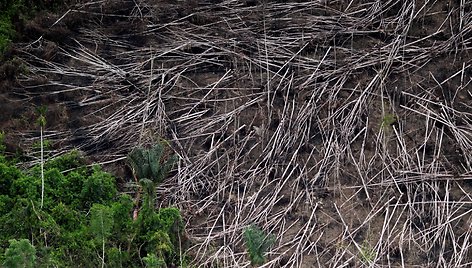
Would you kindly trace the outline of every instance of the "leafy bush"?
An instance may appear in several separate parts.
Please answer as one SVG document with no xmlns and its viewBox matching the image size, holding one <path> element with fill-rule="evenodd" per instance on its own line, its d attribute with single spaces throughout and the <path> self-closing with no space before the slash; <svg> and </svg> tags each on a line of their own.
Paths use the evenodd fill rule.
<svg viewBox="0 0 472 268">
<path fill-rule="evenodd" d="M 146 267 L 166 267 L 166 263 L 175 263 L 179 261 L 178 248 L 180 246 L 179 239 L 183 232 L 183 225 L 179 210 L 175 208 L 163 208 L 156 212 L 154 206 L 155 189 L 160 182 L 165 178 L 177 159 L 175 155 L 168 156 L 166 153 L 165 143 L 159 143 L 148 149 L 140 148 L 134 149 L 128 156 L 128 161 L 133 170 L 135 176 L 141 187 L 137 195 L 139 200 L 139 194 L 142 190 L 144 193 L 142 208 L 136 222 L 138 229 L 138 240 L 147 242 L 146 248 L 148 255 L 142 259 L 146 263 Z M 150 232 L 149 230 L 155 230 Z"/>
<path fill-rule="evenodd" d="M 4 162 L 0 162 L 0 195 L 4 195 L 9 193 L 12 186 L 14 182 L 18 180 L 21 176 L 21 172 L 15 167 L 10 165 L 9 164 Z"/>
<path fill-rule="evenodd" d="M 162 268 L 166 267 L 165 261 L 163 259 L 159 258 L 154 254 L 151 254 L 147 253 L 149 254 L 145 257 L 143 259 L 146 268 Z"/>
<path fill-rule="evenodd" d="M 117 195 L 117 191 L 114 178 L 109 174 L 102 171 L 98 166 L 93 166 L 93 173 L 85 179 L 81 193 L 81 198 L 84 203 L 86 207 L 90 207 L 94 203 L 107 203 L 113 199 Z"/>
<path fill-rule="evenodd" d="M 98 244 L 102 245 L 102 258 L 101 256 L 102 264 L 102 268 L 105 266 L 105 247 L 106 241 L 111 234 L 113 223 L 112 213 L 113 213 L 111 208 L 100 204 L 94 204 L 91 209 L 91 213 L 90 226 L 91 231 L 94 235 Z"/>
<path fill-rule="evenodd" d="M 252 265 L 261 265 L 265 263 L 266 259 L 264 255 L 269 248 L 273 245 L 275 241 L 275 237 L 272 235 L 267 235 L 258 227 L 253 225 L 248 227 L 244 230 L 243 235 Z"/>
<path fill-rule="evenodd" d="M 141 267 L 145 264 L 152 268 L 154 262 L 150 256 L 155 256 L 164 267 L 177 264 L 180 259 L 179 241 L 183 231 L 183 225 L 179 210 L 175 208 L 164 208 L 157 210 L 152 206 L 141 206 L 139 217 L 134 220 L 132 215 L 136 204 L 128 194 L 119 194 L 114 177 L 97 166 L 90 168 L 84 166 L 79 154 L 75 151 L 58 158 L 47 161 L 44 166 L 45 186 L 44 204 L 41 209 L 41 186 L 40 167 L 36 166 L 24 171 L 15 167 L 15 163 L 8 160 L 0 153 L 0 261 L 6 267 L 17 267 L 8 266 L 18 249 L 28 249 L 22 239 L 28 238 L 35 250 L 34 267 L 130 267 Z M 21 241 L 20 245 L 14 242 L 9 241 Z"/>
<path fill-rule="evenodd" d="M 160 183 L 171 169 L 176 160 L 176 156 L 174 155 L 168 158 L 164 157 L 164 148 L 163 144 L 159 143 L 148 149 L 140 148 L 136 148 L 128 155 L 128 159 L 136 175 L 139 180 L 144 179 L 148 179 L 156 183 Z"/>
<path fill-rule="evenodd" d="M 11 246 L 6 250 L 5 255 L 5 260 L 2 265 L 6 268 L 30 268 L 34 267 L 35 263 L 36 255 L 36 250 L 27 239 L 21 239 L 19 240 L 13 239 L 9 241 Z"/>
<path fill-rule="evenodd" d="M 13 15 L 18 12 L 18 4 L 7 3 L 11 1 L 2 0 L 0 3 L 0 54 L 4 52 L 4 51 L 8 46 L 14 36 L 15 33 L 12 22 Z"/>
</svg>

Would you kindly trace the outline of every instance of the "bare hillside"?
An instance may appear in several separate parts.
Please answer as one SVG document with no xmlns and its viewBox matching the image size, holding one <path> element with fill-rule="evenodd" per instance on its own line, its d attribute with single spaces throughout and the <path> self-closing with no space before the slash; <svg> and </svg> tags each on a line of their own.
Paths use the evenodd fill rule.
<svg viewBox="0 0 472 268">
<path fill-rule="evenodd" d="M 189 246 L 185 253 L 197 267 L 250 267 L 250 262 L 243 238 L 243 230 L 253 223 L 277 238 L 267 254 L 266 267 L 466 267 L 472 266 L 472 212 L 472 1 L 371 1 L 179 0 L 145 0 L 82 1 L 58 14 L 42 14 L 24 28 L 30 40 L 15 45 L 18 67 L 15 75 L 3 71 L 3 81 L 0 129 L 12 134 L 8 146 L 27 152 L 40 135 L 33 124 L 36 106 L 48 106 L 46 136 L 52 142 L 51 157 L 76 147 L 95 161 L 108 164 L 122 182 L 124 191 L 133 191 L 133 182 L 124 160 L 132 148 L 154 144 L 164 138 L 179 157 L 175 170 L 157 190 L 159 198 L 158 206 L 178 206 L 185 220 Z"/>
</svg>

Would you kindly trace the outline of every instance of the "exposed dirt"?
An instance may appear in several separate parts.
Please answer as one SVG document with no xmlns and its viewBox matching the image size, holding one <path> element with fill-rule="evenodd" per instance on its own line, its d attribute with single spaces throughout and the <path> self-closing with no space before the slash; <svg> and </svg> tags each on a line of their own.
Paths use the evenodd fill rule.
<svg viewBox="0 0 472 268">
<path fill-rule="evenodd" d="M 196 265 L 208 267 L 238 267 L 250 265 L 241 235 L 245 227 L 255 223 L 278 238 L 268 255 L 269 267 L 466 267 L 472 263 L 471 241 L 472 117 L 472 3 L 468 1 L 196 1 L 170 1 L 158 0 L 122 1 L 106 0 L 81 3 L 59 14 L 41 14 L 23 29 L 29 39 L 15 45 L 11 59 L 0 67 L 0 129 L 5 131 L 9 153 L 18 151 L 34 156 L 33 143 L 39 139 L 39 130 L 35 123 L 37 106 L 48 106 L 46 136 L 52 142 L 51 157 L 73 148 L 81 150 L 94 161 L 104 162 L 124 182 L 132 180 L 126 170 L 124 158 L 132 148 L 166 139 L 180 158 L 174 172 L 159 188 L 158 206 L 175 205 L 181 209 L 186 220 L 190 247 L 186 253 Z"/>
</svg>

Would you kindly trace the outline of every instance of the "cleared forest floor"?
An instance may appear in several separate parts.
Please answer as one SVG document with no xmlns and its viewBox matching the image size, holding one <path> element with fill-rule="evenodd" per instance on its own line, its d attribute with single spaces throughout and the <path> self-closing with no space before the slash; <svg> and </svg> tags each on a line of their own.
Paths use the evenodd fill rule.
<svg viewBox="0 0 472 268">
<path fill-rule="evenodd" d="M 185 0 L 179 1 L 149 0 L 129 1 L 107 0 L 103 1 L 82 1 L 59 14 L 41 14 L 23 29 L 31 41 L 15 44 L 13 53 L 18 58 L 2 65 L 0 100 L 0 129 L 5 130 L 9 151 L 22 150 L 27 156 L 40 131 L 34 125 L 36 108 L 43 105 L 48 107 L 46 137 L 52 144 L 51 157 L 77 147 L 93 160 L 104 163 L 121 179 L 123 191 L 133 191 L 132 179 L 124 160 L 133 147 L 151 145 L 165 138 L 179 157 L 175 170 L 157 190 L 159 198 L 157 206 L 178 206 L 184 216 L 190 247 L 186 253 L 197 267 L 249 267 L 249 261 L 242 237 L 244 228 L 254 223 L 277 238 L 268 255 L 268 267 L 472 267 L 472 152 L 472 1 L 331 1 Z"/>
</svg>

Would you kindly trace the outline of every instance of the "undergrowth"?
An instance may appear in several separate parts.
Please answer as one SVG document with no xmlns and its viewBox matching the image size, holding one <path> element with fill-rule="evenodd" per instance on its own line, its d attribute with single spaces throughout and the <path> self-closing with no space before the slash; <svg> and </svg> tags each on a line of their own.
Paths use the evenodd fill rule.
<svg viewBox="0 0 472 268">
<path fill-rule="evenodd" d="M 251 262 L 253 266 L 263 265 L 266 261 L 265 255 L 268 249 L 273 245 L 275 241 L 275 237 L 272 235 L 266 235 L 263 230 L 253 224 L 245 229 L 243 234 L 245 242 L 249 255 Z"/>
<path fill-rule="evenodd" d="M 64 1 L 52 0 L 41 0 L 37 1 L 27 0 L 0 0 L 0 57 L 8 47 L 10 43 L 14 40 L 17 34 L 16 29 L 18 25 L 22 23 L 26 20 L 31 18 L 36 12 L 43 10 L 56 10 L 60 6 L 64 4 Z"/>
<path fill-rule="evenodd" d="M 183 225 L 179 210 L 175 208 L 165 208 L 157 209 L 147 206 L 141 209 L 138 217 L 133 219 L 132 214 L 134 205 L 131 197 L 127 194 L 119 193 L 113 176 L 105 172 L 98 166 L 86 167 L 79 154 L 74 151 L 62 156 L 45 162 L 44 166 L 45 188 L 44 203 L 41 209 L 41 187 L 40 166 L 35 166 L 27 170 L 19 169 L 14 161 L 6 158 L 3 154 L 4 147 L 0 145 L 0 263 L 5 267 L 16 267 L 13 260 L 21 259 L 25 263 L 35 262 L 27 267 L 145 267 L 151 259 L 162 267 L 181 265 L 180 246 L 179 242 L 183 231 Z"/>
</svg>

